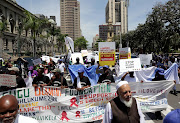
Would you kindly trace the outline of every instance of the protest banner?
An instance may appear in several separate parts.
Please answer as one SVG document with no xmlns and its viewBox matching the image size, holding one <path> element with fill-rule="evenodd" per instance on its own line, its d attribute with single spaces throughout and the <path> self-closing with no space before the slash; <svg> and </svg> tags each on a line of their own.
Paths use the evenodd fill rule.
<svg viewBox="0 0 180 123">
<path fill-rule="evenodd" d="M 42 57 L 42 61 L 46 61 L 48 64 L 50 61 L 50 57 L 48 56 L 42 56 L 41 59 Z"/>
<path fill-rule="evenodd" d="M 88 56 L 88 51 L 86 50 L 81 50 L 82 57 L 87 56 Z"/>
<path fill-rule="evenodd" d="M 131 59 L 121 59 L 119 60 L 120 68 L 120 72 L 125 72 L 136 71 L 140 71 L 141 70 L 141 66 L 140 59 L 138 58 L 135 58 Z"/>
<path fill-rule="evenodd" d="M 74 42 L 71 37 L 66 36 L 64 39 L 65 39 L 65 41 L 66 47 L 68 51 L 66 52 L 69 52 L 69 49 L 71 53 L 74 53 Z"/>
<path fill-rule="evenodd" d="M 130 47 L 125 47 L 127 48 L 119 48 L 119 59 L 131 59 L 131 51 Z"/>
<path fill-rule="evenodd" d="M 0 86 L 8 86 L 12 87 L 10 86 L 15 87 L 16 85 L 16 76 L 15 75 L 1 74 L 0 75 Z"/>
<path fill-rule="evenodd" d="M 39 58 L 34 60 L 33 59 L 33 64 L 36 65 L 40 64 L 41 63 L 42 63 L 41 59 Z"/>
<path fill-rule="evenodd" d="M 114 65 L 115 63 L 115 42 L 100 42 L 98 43 L 99 51 L 99 62 L 101 66 L 108 65 Z"/>
<path fill-rule="evenodd" d="M 89 122 L 98 120 L 102 119 L 105 111 L 105 107 L 108 102 L 112 99 L 117 96 L 116 91 L 116 83 L 109 84 L 103 83 L 105 84 L 99 84 L 85 89 L 81 91 L 78 91 L 74 89 L 63 89 L 52 87 L 23 88 L 0 93 L 1 96 L 8 94 L 14 95 L 18 99 L 19 105 L 19 114 L 37 119 L 41 123 L 45 123 L 54 122 L 58 123 L 65 122 Z M 129 83 L 132 92 L 132 96 L 135 97 L 140 105 L 143 112 L 152 112 L 166 109 L 168 105 L 167 99 L 167 95 L 174 85 L 174 81 L 159 81 L 155 82 L 146 82 L 142 83 L 138 82 L 134 83 Z"/>
<path fill-rule="evenodd" d="M 152 59 L 152 54 L 139 54 L 139 59 L 140 57 L 141 64 L 146 65 L 150 65 L 150 63 Z"/>
<path fill-rule="evenodd" d="M 84 64 L 83 57 L 82 59 L 82 54 L 77 52 L 75 52 L 71 54 L 70 59 L 72 59 L 72 62 L 73 64 L 76 63 L 76 58 L 79 58 L 80 61 L 78 61 L 82 64 Z"/>
</svg>

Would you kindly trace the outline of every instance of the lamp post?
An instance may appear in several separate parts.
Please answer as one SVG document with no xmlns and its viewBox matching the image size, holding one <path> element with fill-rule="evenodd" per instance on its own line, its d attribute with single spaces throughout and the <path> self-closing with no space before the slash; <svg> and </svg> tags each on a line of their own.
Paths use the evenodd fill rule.
<svg viewBox="0 0 180 123">
<path fill-rule="evenodd" d="M 122 48 L 122 40 L 121 31 L 121 27 L 119 31 L 120 37 L 120 41 L 119 48 Z"/>
<path fill-rule="evenodd" d="M 0 29 L 0 59 L 2 57 L 3 53 L 3 37 L 2 39 L 3 35 L 2 37 L 3 33 L 2 35 L 3 32 L 2 31 L 4 30 Z M 1 12 L 0 18 L 0 22 L 4 23 L 2 22 L 3 20 L 3 14 Z M 2 28 L 3 28 L 3 27 L 2 26 Z"/>
<path fill-rule="evenodd" d="M 53 32 L 51 32 L 52 38 L 51 37 L 52 43 L 52 56 L 54 56 L 54 38 L 55 34 L 54 36 L 55 31 L 54 33 L 55 29 L 55 26 L 54 28 L 55 24 L 55 21 L 52 19 L 49 20 L 49 21 L 51 25 L 50 25 L 52 29 L 51 31 Z"/>
</svg>

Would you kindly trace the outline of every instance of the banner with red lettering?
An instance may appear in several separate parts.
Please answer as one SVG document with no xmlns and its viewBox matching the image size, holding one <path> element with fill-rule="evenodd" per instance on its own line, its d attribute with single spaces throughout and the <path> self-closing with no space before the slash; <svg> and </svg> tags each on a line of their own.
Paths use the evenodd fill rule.
<svg viewBox="0 0 180 123">
<path fill-rule="evenodd" d="M 52 87 L 45 87 L 41 88 L 41 87 L 34 88 L 34 87 L 18 89 L 0 93 L 1 96 L 9 94 L 15 95 L 17 97 L 19 104 L 19 114 L 37 119 L 41 123 L 47 123 L 54 122 L 52 123 L 71 122 L 87 122 L 94 121 L 102 119 L 105 111 L 105 107 L 108 102 L 112 99 L 117 96 L 115 87 L 117 83 L 111 84 L 107 84 L 106 83 L 99 85 L 99 84 L 92 87 L 87 88 L 82 91 L 78 91 L 74 89 L 63 89 Z M 152 112 L 162 110 L 167 108 L 168 104 L 167 100 L 167 96 L 169 92 L 172 88 L 175 82 L 172 81 L 159 81 L 155 82 L 143 82 L 145 83 L 135 82 L 129 83 L 131 88 L 132 94 L 139 101 L 141 108 L 143 112 Z"/>
</svg>

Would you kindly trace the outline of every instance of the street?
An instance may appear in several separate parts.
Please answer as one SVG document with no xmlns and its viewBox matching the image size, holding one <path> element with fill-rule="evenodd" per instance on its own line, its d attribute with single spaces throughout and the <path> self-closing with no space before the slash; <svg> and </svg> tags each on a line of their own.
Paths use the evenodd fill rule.
<svg viewBox="0 0 180 123">
<path fill-rule="evenodd" d="M 175 109 L 179 109 L 180 107 L 180 85 L 176 85 L 177 93 L 178 91 L 178 96 L 172 95 L 174 94 L 169 93 L 168 98 L 168 104 L 169 104 L 167 109 L 163 111 L 161 111 L 161 113 L 163 117 L 163 119 L 164 119 L 166 115 L 170 112 Z M 154 113 L 145 113 L 146 118 L 145 116 L 146 123 L 161 123 L 164 121 L 162 120 L 156 120 L 155 117 Z"/>
</svg>

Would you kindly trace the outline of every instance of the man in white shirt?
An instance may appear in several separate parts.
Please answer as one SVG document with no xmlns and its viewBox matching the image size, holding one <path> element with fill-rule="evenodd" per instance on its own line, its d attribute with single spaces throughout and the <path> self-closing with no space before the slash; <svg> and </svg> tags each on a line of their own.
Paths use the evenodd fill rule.
<svg viewBox="0 0 180 123">
<path fill-rule="evenodd" d="M 58 69 L 59 68 L 61 72 L 62 77 L 64 75 L 65 65 L 62 60 L 61 58 L 59 61 Z"/>
<path fill-rule="evenodd" d="M 145 123 L 144 116 L 142 112 L 138 103 L 135 98 L 131 97 L 131 91 L 130 86 L 129 86 L 127 81 L 120 81 L 116 86 L 118 96 L 109 102 L 106 106 L 104 117 L 103 119 L 103 123 L 128 123 L 126 122 L 133 123 Z"/>
<path fill-rule="evenodd" d="M 17 98 L 12 95 L 7 95 L 0 98 L 0 123 L 38 123 L 38 121 L 32 118 L 24 116 L 18 114 L 18 107 L 19 109 Z"/>
</svg>

